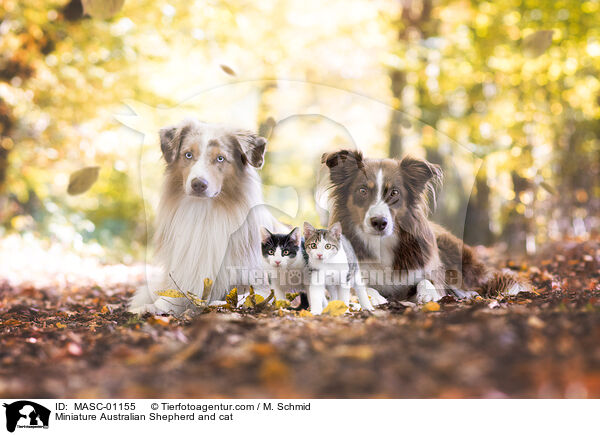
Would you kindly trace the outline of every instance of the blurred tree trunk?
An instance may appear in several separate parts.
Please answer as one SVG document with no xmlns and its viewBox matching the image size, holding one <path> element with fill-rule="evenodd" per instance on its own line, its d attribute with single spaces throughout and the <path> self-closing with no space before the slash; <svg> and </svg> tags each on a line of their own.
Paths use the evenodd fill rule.
<svg viewBox="0 0 600 435">
<path fill-rule="evenodd" d="M 402 2 L 400 17 L 398 20 L 399 29 L 397 39 L 398 46 L 401 46 L 411 39 L 421 39 L 426 36 L 426 24 L 431 20 L 432 0 L 406 0 Z M 391 88 L 393 99 L 393 111 L 391 115 L 388 131 L 389 142 L 388 147 L 388 155 L 391 157 L 401 157 L 403 148 L 400 130 L 404 114 L 401 111 L 401 103 L 402 93 L 406 84 L 406 77 L 405 72 L 399 69 L 392 69 L 390 72 Z"/>
<path fill-rule="evenodd" d="M 465 218 L 464 239 L 465 243 L 473 245 L 479 244 L 490 245 L 493 241 L 493 235 L 490 228 L 491 218 L 489 210 L 490 198 L 490 188 L 488 184 L 487 172 L 484 161 L 476 176 L 474 190 L 471 194 L 468 204 Z"/>
</svg>

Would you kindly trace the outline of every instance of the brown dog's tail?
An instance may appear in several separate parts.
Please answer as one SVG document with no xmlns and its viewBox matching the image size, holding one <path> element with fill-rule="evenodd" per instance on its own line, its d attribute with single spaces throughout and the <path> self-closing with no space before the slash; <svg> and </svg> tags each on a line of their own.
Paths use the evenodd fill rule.
<svg viewBox="0 0 600 435">
<path fill-rule="evenodd" d="M 440 254 L 440 259 L 446 270 L 446 281 L 449 286 L 474 291 L 485 297 L 512 296 L 524 291 L 531 291 L 531 285 L 511 272 L 499 271 L 486 266 L 478 257 L 472 248 L 441 227 L 435 226 L 436 238 Z"/>
</svg>

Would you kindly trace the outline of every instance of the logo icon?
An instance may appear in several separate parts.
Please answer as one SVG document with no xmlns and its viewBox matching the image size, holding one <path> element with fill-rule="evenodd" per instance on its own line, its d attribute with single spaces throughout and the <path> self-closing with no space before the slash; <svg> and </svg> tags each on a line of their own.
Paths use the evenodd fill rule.
<svg viewBox="0 0 600 435">
<path fill-rule="evenodd" d="M 51 411 L 45 407 L 34 402 L 25 400 L 21 400 L 8 404 L 2 404 L 6 409 L 6 427 L 9 432 L 14 432 L 16 428 L 48 428 Z"/>
</svg>

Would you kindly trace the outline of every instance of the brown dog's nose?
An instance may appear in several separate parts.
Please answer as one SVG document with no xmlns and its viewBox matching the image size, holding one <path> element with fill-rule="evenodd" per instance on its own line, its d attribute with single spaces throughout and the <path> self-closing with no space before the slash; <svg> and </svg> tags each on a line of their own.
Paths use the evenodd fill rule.
<svg viewBox="0 0 600 435">
<path fill-rule="evenodd" d="M 208 186 L 208 182 L 204 179 L 200 178 L 194 178 L 191 183 L 192 190 L 196 193 L 202 193 L 206 190 Z"/>
<path fill-rule="evenodd" d="M 388 223 L 387 219 L 384 217 L 374 217 L 370 219 L 370 222 L 373 228 L 379 231 L 383 231 L 386 227 Z"/>
</svg>

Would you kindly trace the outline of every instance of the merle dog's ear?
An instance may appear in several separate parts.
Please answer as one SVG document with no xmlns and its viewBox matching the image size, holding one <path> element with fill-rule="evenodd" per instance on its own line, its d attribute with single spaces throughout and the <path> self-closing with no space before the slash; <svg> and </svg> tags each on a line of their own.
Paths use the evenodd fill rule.
<svg viewBox="0 0 600 435">
<path fill-rule="evenodd" d="M 407 156 L 400 161 L 400 167 L 403 179 L 404 185 L 409 195 L 409 199 L 413 202 L 417 201 L 422 198 L 427 198 L 423 194 L 431 193 L 434 207 L 435 205 L 435 197 L 436 189 L 441 183 L 443 178 L 443 174 L 440 166 L 427 161 Z"/>
<path fill-rule="evenodd" d="M 357 172 L 364 168 L 363 157 L 361 152 L 357 150 L 342 150 L 332 153 L 324 153 L 321 158 L 321 163 L 326 164 L 330 171 L 330 175 L 331 181 L 335 184 L 342 184 L 353 179 Z"/>
<path fill-rule="evenodd" d="M 247 163 L 256 168 L 261 168 L 264 162 L 264 157 L 267 141 L 265 138 L 249 131 L 241 131 L 234 134 L 234 136 L 240 146 L 242 163 L 243 164 Z"/>
<path fill-rule="evenodd" d="M 182 143 L 185 137 L 188 133 L 190 129 L 190 125 L 184 124 L 186 125 L 181 125 L 162 128 L 159 132 L 161 149 L 165 160 L 169 165 L 178 159 Z"/>
</svg>

